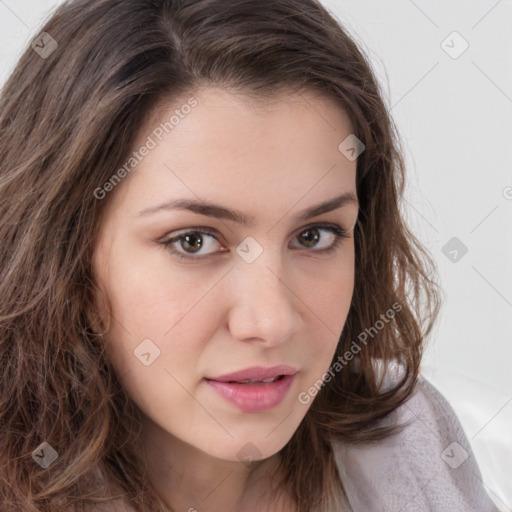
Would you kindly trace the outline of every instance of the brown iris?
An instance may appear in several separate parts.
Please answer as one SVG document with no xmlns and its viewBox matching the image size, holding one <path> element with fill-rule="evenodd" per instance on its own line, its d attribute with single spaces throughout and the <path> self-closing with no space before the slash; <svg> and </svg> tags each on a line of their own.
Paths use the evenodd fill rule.
<svg viewBox="0 0 512 512">
<path fill-rule="evenodd" d="M 319 233 L 317 228 L 306 229 L 301 235 L 301 238 L 307 243 L 303 244 L 308 247 L 315 246 L 319 239 Z"/>
<path fill-rule="evenodd" d="M 190 234 L 190 235 L 183 236 L 182 247 L 188 252 L 192 252 L 193 253 L 199 251 L 201 248 L 203 243 L 202 236 L 199 232 L 194 234 Z M 193 250 L 192 251 L 188 251 L 188 250 L 185 245 L 185 243 L 190 246 L 191 246 Z"/>
</svg>

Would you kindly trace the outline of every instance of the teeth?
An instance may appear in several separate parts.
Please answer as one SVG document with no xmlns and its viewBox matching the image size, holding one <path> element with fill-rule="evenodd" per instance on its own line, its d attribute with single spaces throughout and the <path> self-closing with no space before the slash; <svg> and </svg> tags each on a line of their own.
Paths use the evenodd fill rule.
<svg viewBox="0 0 512 512">
<path fill-rule="evenodd" d="M 245 379 L 237 382 L 242 383 L 253 383 L 260 382 L 267 383 L 275 381 L 278 377 L 273 377 L 272 378 L 262 379 L 264 380 L 249 379 Z"/>
</svg>

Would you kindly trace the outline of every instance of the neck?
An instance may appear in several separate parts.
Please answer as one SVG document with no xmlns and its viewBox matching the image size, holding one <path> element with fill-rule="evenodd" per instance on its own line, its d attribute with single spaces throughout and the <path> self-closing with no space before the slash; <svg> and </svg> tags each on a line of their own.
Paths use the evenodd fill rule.
<svg viewBox="0 0 512 512">
<path fill-rule="evenodd" d="M 278 474 L 279 454 L 260 461 L 247 462 L 223 460 L 212 456 L 178 439 L 162 429 L 151 421 L 145 421 L 142 434 L 142 448 L 146 458 L 148 476 L 162 500 L 166 503 L 170 510 L 212 512 L 220 510 L 224 512 L 247 511 L 256 510 L 261 511 L 265 509 L 265 503 L 276 500 L 268 510 L 276 511 L 277 495 L 273 488 Z M 283 504 L 279 510 L 286 510 Z"/>
</svg>

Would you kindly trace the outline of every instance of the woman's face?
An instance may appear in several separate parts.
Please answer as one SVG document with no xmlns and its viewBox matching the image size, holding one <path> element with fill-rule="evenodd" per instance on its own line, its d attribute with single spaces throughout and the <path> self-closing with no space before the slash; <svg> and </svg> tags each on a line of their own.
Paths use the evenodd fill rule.
<svg viewBox="0 0 512 512">
<path fill-rule="evenodd" d="M 254 105 L 221 89 L 208 88 L 195 95 L 195 107 L 179 109 L 188 100 L 164 104 L 140 132 L 135 149 L 150 148 L 128 177 L 107 194 L 111 195 L 94 252 L 93 269 L 98 285 L 111 301 L 113 320 L 107 336 L 112 361 L 125 388 L 142 411 L 145 422 L 161 439 L 176 440 L 222 460 L 266 459 L 281 449 L 290 439 L 310 406 L 298 397 L 309 390 L 329 368 L 351 301 L 354 279 L 354 245 L 352 235 L 358 212 L 357 202 L 346 200 L 329 211 L 314 211 L 314 207 L 347 193 L 356 197 L 355 175 L 356 161 L 346 158 L 337 147 L 352 132 L 347 114 L 332 102 L 309 93 L 282 95 L 276 103 Z M 275 383 L 219 383 L 218 377 L 254 367 L 270 368 L 283 365 L 270 374 L 293 373 Z M 180 109 L 179 121 L 165 132 L 161 127 Z M 182 206 L 151 210 L 160 205 L 181 200 Z M 339 238 L 331 228 L 347 230 L 349 238 Z M 260 382 L 267 374 L 249 373 Z M 187 201 L 199 205 L 186 208 Z M 242 380 L 240 375 L 227 380 Z"/>
</svg>

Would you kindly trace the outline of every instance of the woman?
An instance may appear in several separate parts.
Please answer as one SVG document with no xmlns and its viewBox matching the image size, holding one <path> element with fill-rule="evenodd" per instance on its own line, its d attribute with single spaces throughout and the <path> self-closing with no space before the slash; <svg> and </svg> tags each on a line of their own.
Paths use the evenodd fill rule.
<svg viewBox="0 0 512 512">
<path fill-rule="evenodd" d="M 3 359 L 1 411 L 2 510 L 273 511 L 496 510 L 485 491 L 470 446 L 450 406 L 419 374 L 422 348 L 440 308 L 432 261 L 404 223 L 398 207 L 404 186 L 404 168 L 396 134 L 367 60 L 331 15 L 316 0 L 84 0 L 65 2 L 46 24 L 22 57 L 1 93 L 1 281 L 0 348 Z"/>
</svg>

